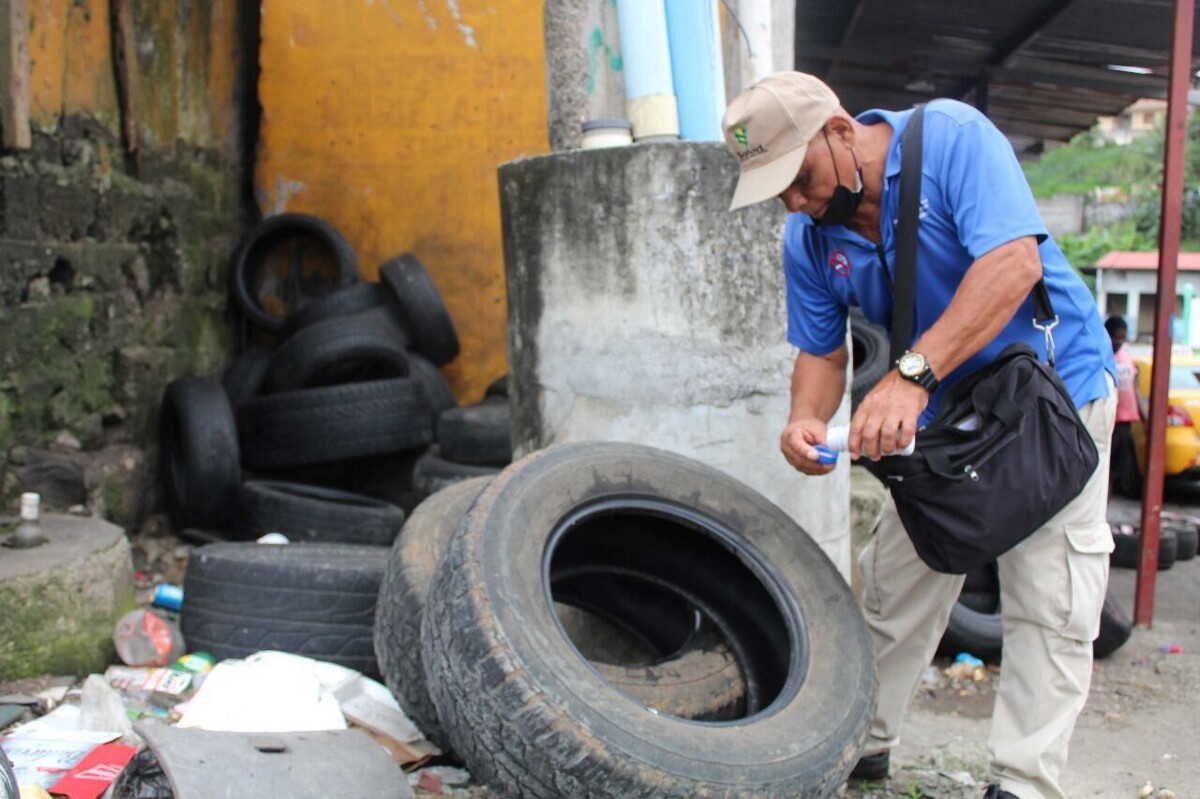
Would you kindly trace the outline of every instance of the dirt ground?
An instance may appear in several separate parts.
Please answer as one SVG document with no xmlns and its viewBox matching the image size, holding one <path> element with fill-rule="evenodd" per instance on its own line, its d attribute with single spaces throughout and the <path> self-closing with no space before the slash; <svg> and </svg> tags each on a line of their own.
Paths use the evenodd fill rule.
<svg viewBox="0 0 1200 799">
<path fill-rule="evenodd" d="M 1200 598 L 1200 560 L 1182 561 L 1158 575 L 1152 627 L 1137 627 L 1128 642 L 1107 659 L 1096 662 L 1091 695 L 1074 735 L 1063 787 L 1071 798 L 1096 797 L 1107 799 L 1135 799 L 1148 782 L 1157 792 L 1166 789 L 1179 799 L 1200 796 Z M 847 799 L 880 799 L 896 797 L 927 797 L 931 799 L 979 799 L 986 783 L 988 721 L 994 697 L 995 671 L 984 682 L 952 681 L 938 671 L 936 683 L 922 686 L 910 711 L 903 740 L 893 755 L 893 777 L 884 785 L 862 785 L 844 790 Z M 1114 569 L 1109 580 L 1115 595 L 1132 618 L 1136 579 L 1134 571 Z M 1200 513 L 1200 490 L 1175 489 L 1168 494 L 1167 510 Z M 1138 523 L 1139 504 L 1116 498 L 1110 505 L 1110 521 Z M 1177 655 L 1161 651 L 1179 645 Z M 943 670 L 948 664 L 942 660 L 934 666 Z"/>
</svg>

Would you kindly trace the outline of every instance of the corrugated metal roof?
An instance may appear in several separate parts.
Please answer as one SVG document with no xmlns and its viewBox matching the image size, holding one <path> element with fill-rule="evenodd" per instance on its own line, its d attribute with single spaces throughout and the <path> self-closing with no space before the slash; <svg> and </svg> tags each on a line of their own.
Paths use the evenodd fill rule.
<svg viewBox="0 0 1200 799">
<path fill-rule="evenodd" d="M 899 109 L 938 97 L 951 97 L 980 105 L 1020 151 L 1045 139 L 1064 141 L 1093 125 L 1098 116 L 1115 115 L 1140 97 L 1166 98 L 1173 0 L 1008 0 L 1002 3 L 974 0 L 798 0 L 796 14 L 796 69 L 818 75 L 828 82 L 852 114 L 871 108 Z M 1193 52 L 1193 73 L 1200 63 Z M 1144 75 L 1124 70 L 1148 70 Z"/>
<path fill-rule="evenodd" d="M 1096 269 L 1156 270 L 1159 264 L 1159 253 L 1155 251 L 1144 252 L 1128 251 L 1111 251 L 1100 258 L 1096 264 Z M 1200 271 L 1200 253 L 1192 252 L 1181 252 L 1178 257 L 1177 264 L 1177 269 L 1181 271 Z"/>
</svg>

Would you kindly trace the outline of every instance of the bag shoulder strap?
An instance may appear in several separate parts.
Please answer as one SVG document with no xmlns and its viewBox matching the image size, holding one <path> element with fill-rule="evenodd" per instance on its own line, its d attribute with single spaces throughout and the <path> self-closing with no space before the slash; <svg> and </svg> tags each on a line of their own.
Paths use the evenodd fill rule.
<svg viewBox="0 0 1200 799">
<path fill-rule="evenodd" d="M 894 283 L 889 368 L 894 367 L 903 353 L 908 349 L 912 339 L 916 286 L 916 261 L 923 148 L 923 127 L 924 103 L 915 107 L 901 138 L 900 207 L 897 229 L 897 249 Z"/>
<path fill-rule="evenodd" d="M 897 248 L 894 283 L 889 368 L 894 366 L 911 344 L 917 279 L 916 265 L 923 152 L 923 121 L 925 104 L 917 104 L 901 137 L 901 156 L 899 215 L 897 226 Z M 1054 368 L 1056 358 L 1052 330 L 1058 323 L 1044 278 L 1032 288 L 1034 307 L 1033 325 L 1044 332 L 1048 364 Z"/>
</svg>

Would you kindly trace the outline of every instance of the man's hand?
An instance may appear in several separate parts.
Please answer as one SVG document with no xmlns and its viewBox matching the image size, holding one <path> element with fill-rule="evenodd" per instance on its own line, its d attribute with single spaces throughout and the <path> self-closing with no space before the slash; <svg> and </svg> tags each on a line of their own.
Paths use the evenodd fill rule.
<svg viewBox="0 0 1200 799">
<path fill-rule="evenodd" d="M 785 458 L 794 468 L 803 473 L 811 475 L 825 475 L 834 469 L 834 464 L 818 463 L 818 454 L 813 445 L 826 442 L 827 424 L 816 419 L 803 419 L 788 423 L 781 436 L 781 450 Z"/>
<path fill-rule="evenodd" d="M 925 389 L 903 378 L 893 368 L 862 400 L 852 419 L 848 439 L 849 451 L 855 459 L 861 454 L 874 460 L 908 446 L 916 432 L 918 419 L 928 404 L 929 394 Z"/>
</svg>

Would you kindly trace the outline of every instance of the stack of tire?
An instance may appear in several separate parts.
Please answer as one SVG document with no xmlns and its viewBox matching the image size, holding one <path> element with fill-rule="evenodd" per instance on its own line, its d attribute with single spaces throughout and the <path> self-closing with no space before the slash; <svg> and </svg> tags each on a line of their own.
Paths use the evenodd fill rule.
<svg viewBox="0 0 1200 799">
<path fill-rule="evenodd" d="M 817 797 L 834 795 L 856 761 L 867 732 L 876 689 L 872 648 L 849 586 L 813 540 L 773 504 L 727 475 L 680 456 L 633 444 L 583 443 L 544 448 L 513 463 L 496 475 L 463 480 L 431 496 L 412 512 L 392 550 L 376 605 L 375 650 L 386 682 L 417 726 L 502 797 L 742 796 Z"/>
<path fill-rule="evenodd" d="M 1189 561 L 1195 559 L 1200 541 L 1200 517 L 1164 512 L 1161 515 L 1161 522 L 1157 560 L 1157 570 L 1164 571 L 1171 569 L 1177 561 Z M 1110 524 L 1114 542 L 1114 549 L 1110 556 L 1110 563 L 1114 568 L 1137 569 L 1141 552 L 1141 530 L 1138 526 L 1127 524 Z"/>
<path fill-rule="evenodd" d="M 331 225 L 313 217 L 288 213 L 268 219 L 251 231 L 238 248 L 231 272 L 231 295 L 243 321 L 257 330 L 220 380 L 192 376 L 172 382 L 165 392 L 160 420 L 163 484 L 173 525 L 195 540 L 216 542 L 195 551 L 186 571 L 182 627 L 192 649 L 205 649 L 220 657 L 240 657 L 267 647 L 322 658 L 377 675 L 372 644 L 374 601 L 382 574 L 383 548 L 391 546 L 409 510 L 433 489 L 413 485 L 414 465 L 437 454 L 434 444 L 443 412 L 464 413 L 438 369 L 459 355 L 457 334 L 433 282 L 417 257 L 406 253 L 381 265 L 379 282 L 359 283 L 354 251 Z M 261 286 L 287 284 L 291 276 L 316 271 L 299 264 L 267 281 L 266 252 L 292 237 L 324 245 L 326 280 L 311 285 L 302 281 L 282 300 L 277 292 L 264 302 Z M 508 406 L 504 397 L 488 400 L 487 463 L 508 462 Z M 283 533 L 292 546 L 263 548 L 250 542 L 268 533 Z M 457 431 L 451 451 L 473 453 L 472 430 Z M 442 483 L 470 476 L 450 465 Z M 493 473 L 499 467 L 475 462 L 469 473 Z"/>
<path fill-rule="evenodd" d="M 952 658 L 964 652 L 990 663 L 999 663 L 1001 659 L 1003 631 L 998 570 L 996 562 L 992 562 L 968 573 L 959 597 L 951 612 L 950 621 L 937 649 L 940 656 Z M 1121 647 L 1131 635 L 1132 623 L 1127 614 L 1109 590 L 1102 609 L 1099 635 L 1092 645 L 1094 658 L 1106 658 Z"/>
</svg>

